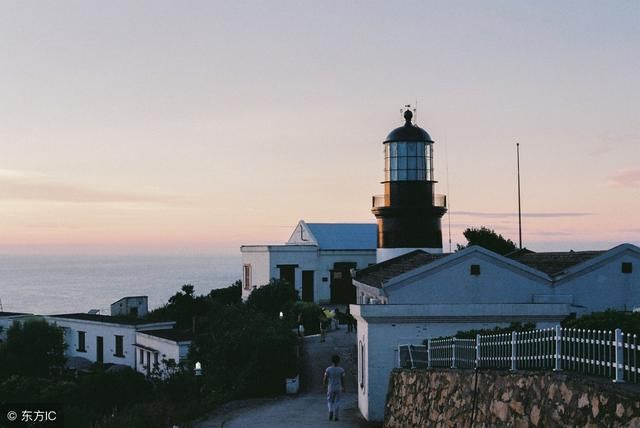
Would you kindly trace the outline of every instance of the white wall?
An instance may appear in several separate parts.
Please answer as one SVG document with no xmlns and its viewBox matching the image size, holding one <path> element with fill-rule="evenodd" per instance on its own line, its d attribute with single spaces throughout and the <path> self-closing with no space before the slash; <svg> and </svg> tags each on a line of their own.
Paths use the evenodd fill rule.
<svg viewBox="0 0 640 428">
<path fill-rule="evenodd" d="M 390 304 L 425 303 L 532 303 L 533 295 L 546 294 L 552 294 L 553 290 L 548 282 L 541 278 L 519 270 L 508 267 L 503 263 L 480 253 L 473 253 L 459 259 L 456 264 L 449 263 L 437 269 L 427 271 L 422 275 L 415 277 L 403 282 L 401 286 L 384 288 L 388 295 Z M 480 275 L 475 276 L 470 274 L 470 267 L 473 263 L 480 266 Z"/>
<path fill-rule="evenodd" d="M 585 312 L 603 311 L 607 309 L 630 310 L 640 306 L 640 256 L 629 250 L 617 256 L 574 275 L 569 275 L 558 281 L 554 288 L 555 292 L 559 294 L 568 294 L 573 296 L 575 306 L 585 306 Z M 621 262 L 632 262 L 633 270 L 631 274 L 625 274 L 621 272 Z"/>
<path fill-rule="evenodd" d="M 64 328 L 65 334 L 64 336 L 67 348 L 65 353 L 67 357 L 81 357 L 89 360 L 93 362 L 97 362 L 97 351 L 96 338 L 99 336 L 103 337 L 103 350 L 104 364 L 108 363 L 126 365 L 134 368 L 135 364 L 134 347 L 136 330 L 134 325 L 114 324 L 81 320 L 64 319 L 53 317 L 47 317 L 48 323 L 54 323 L 60 327 Z M 115 335 L 123 336 L 123 357 L 119 357 L 115 356 Z M 85 331 L 85 352 L 78 351 L 78 331 Z"/>
<path fill-rule="evenodd" d="M 137 310 L 137 318 L 142 318 L 146 316 L 148 312 L 148 296 L 138 296 L 134 297 L 126 297 L 110 305 L 110 312 L 111 316 L 131 316 L 131 309 L 136 308 Z"/>
<path fill-rule="evenodd" d="M 176 365 L 187 358 L 190 342 L 178 342 L 150 335 L 143 332 L 138 332 L 136 336 L 136 344 L 156 350 L 158 354 L 159 369 L 164 370 L 162 361 L 165 360 L 167 361 L 173 359 Z M 137 369 L 140 373 L 147 374 L 146 364 L 148 364 L 146 351 L 148 350 L 143 349 L 144 355 L 144 363 L 140 365 L 139 348 L 136 352 L 136 358 L 138 362 Z M 151 356 L 151 370 L 153 370 L 154 359 L 152 351 Z"/>
<path fill-rule="evenodd" d="M 176 322 L 163 322 L 135 325 L 111 323 L 96 321 L 69 319 L 47 316 L 45 318 L 49 323 L 54 324 L 64 329 L 64 338 L 67 345 L 65 353 L 66 357 L 82 357 L 93 362 L 97 362 L 97 336 L 103 337 L 103 363 L 125 365 L 136 369 L 136 358 L 134 345 L 136 341 L 136 331 L 159 329 L 171 329 Z M 115 356 L 115 335 L 123 336 L 123 357 Z M 78 351 L 78 331 L 85 331 L 85 352 Z"/>
<path fill-rule="evenodd" d="M 314 272 L 314 301 L 318 303 L 328 302 L 330 298 L 330 286 L 331 282 L 330 273 L 336 262 L 351 262 L 356 263 L 359 270 L 375 263 L 375 251 L 360 250 L 350 251 L 322 250 L 314 245 L 274 245 L 270 246 L 241 246 L 243 264 L 252 264 L 252 287 L 265 285 L 273 278 L 277 279 L 280 275 L 279 265 L 297 265 L 295 272 L 295 288 L 302 296 L 302 271 L 309 270 Z M 246 299 L 252 290 L 246 290 L 243 286 L 243 299 Z M 327 278 L 326 283 L 321 280 Z"/>
<path fill-rule="evenodd" d="M 322 286 L 316 293 L 316 302 L 329 302 L 330 298 L 330 283 L 331 285 L 330 270 L 334 269 L 334 264 L 338 262 L 352 262 L 357 264 L 356 269 L 363 269 L 376 262 L 376 257 L 375 250 L 338 251 L 324 250 L 320 250 L 320 259 L 318 263 L 318 272 L 316 273 L 317 281 L 321 281 L 322 277 L 328 278 L 327 282 L 321 282 Z"/>
<path fill-rule="evenodd" d="M 242 296 L 243 300 L 246 300 L 253 289 L 253 287 L 257 287 L 268 284 L 271 277 L 270 264 L 270 257 L 269 246 L 241 246 L 242 262 L 241 273 L 243 282 L 242 287 Z M 251 283 L 248 288 L 244 282 L 244 267 L 245 263 L 251 265 Z"/>
</svg>

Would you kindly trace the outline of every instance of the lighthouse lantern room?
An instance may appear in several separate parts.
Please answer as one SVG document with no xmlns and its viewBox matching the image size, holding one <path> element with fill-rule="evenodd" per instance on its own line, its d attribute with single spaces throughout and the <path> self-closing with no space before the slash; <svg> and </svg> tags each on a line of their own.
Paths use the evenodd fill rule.
<svg viewBox="0 0 640 428">
<path fill-rule="evenodd" d="M 413 113 L 408 108 L 404 113 L 405 125 L 392 130 L 384 142 L 385 164 L 384 195 L 374 196 L 372 212 L 376 216 L 378 229 L 377 246 L 377 263 L 419 249 L 432 253 L 442 253 L 441 219 L 446 211 L 446 196 L 434 194 L 433 146 L 434 142 L 426 131 L 412 123 Z"/>
</svg>

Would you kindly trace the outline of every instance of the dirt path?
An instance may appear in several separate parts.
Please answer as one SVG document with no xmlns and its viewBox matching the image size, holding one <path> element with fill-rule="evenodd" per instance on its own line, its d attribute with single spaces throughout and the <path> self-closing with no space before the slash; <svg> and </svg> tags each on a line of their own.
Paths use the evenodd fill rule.
<svg viewBox="0 0 640 428">
<path fill-rule="evenodd" d="M 358 409 L 356 384 L 357 370 L 356 337 L 354 333 L 347 334 L 345 325 L 341 329 L 328 333 L 326 342 L 321 343 L 318 336 L 305 337 L 302 353 L 301 390 L 299 395 L 282 397 L 274 399 L 252 400 L 231 403 L 215 412 L 206 420 L 197 424 L 196 428 L 205 428 L 222 427 L 227 428 L 298 427 L 376 427 L 380 425 L 367 423 L 360 414 Z M 331 363 L 330 359 L 333 354 L 338 354 L 341 358 L 341 366 L 346 370 L 346 393 L 342 398 L 341 421 L 328 421 L 325 394 L 322 387 L 322 378 L 325 370 Z"/>
</svg>

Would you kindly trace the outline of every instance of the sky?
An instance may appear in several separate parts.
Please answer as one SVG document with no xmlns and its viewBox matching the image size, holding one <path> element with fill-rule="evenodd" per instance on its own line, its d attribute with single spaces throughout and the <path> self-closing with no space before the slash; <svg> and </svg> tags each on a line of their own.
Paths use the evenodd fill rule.
<svg viewBox="0 0 640 428">
<path fill-rule="evenodd" d="M 516 143 L 520 143 L 524 245 L 534 250 L 605 249 L 623 242 L 640 243 L 640 3 L 636 1 L 383 1 L 58 1 L 0 1 L 0 252 L 201 252 L 238 253 L 240 244 L 283 243 L 299 219 L 316 222 L 373 222 L 370 196 L 382 193 L 384 137 L 401 123 L 400 107 L 417 103 L 417 121 L 434 139 L 436 190 L 449 196 L 449 213 L 443 220 L 445 251 L 451 243 L 464 243 L 463 229 L 484 225 L 517 242 Z"/>
</svg>

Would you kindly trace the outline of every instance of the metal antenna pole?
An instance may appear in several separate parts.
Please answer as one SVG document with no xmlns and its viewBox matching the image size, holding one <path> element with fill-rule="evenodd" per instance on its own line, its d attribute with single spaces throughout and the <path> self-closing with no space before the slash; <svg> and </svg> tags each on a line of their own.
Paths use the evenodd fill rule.
<svg viewBox="0 0 640 428">
<path fill-rule="evenodd" d="M 521 209 L 521 195 L 520 180 L 519 149 L 519 143 L 516 143 L 517 153 L 517 174 L 518 196 L 518 213 L 519 235 L 519 248 L 522 249 L 522 232 Z"/>
</svg>

